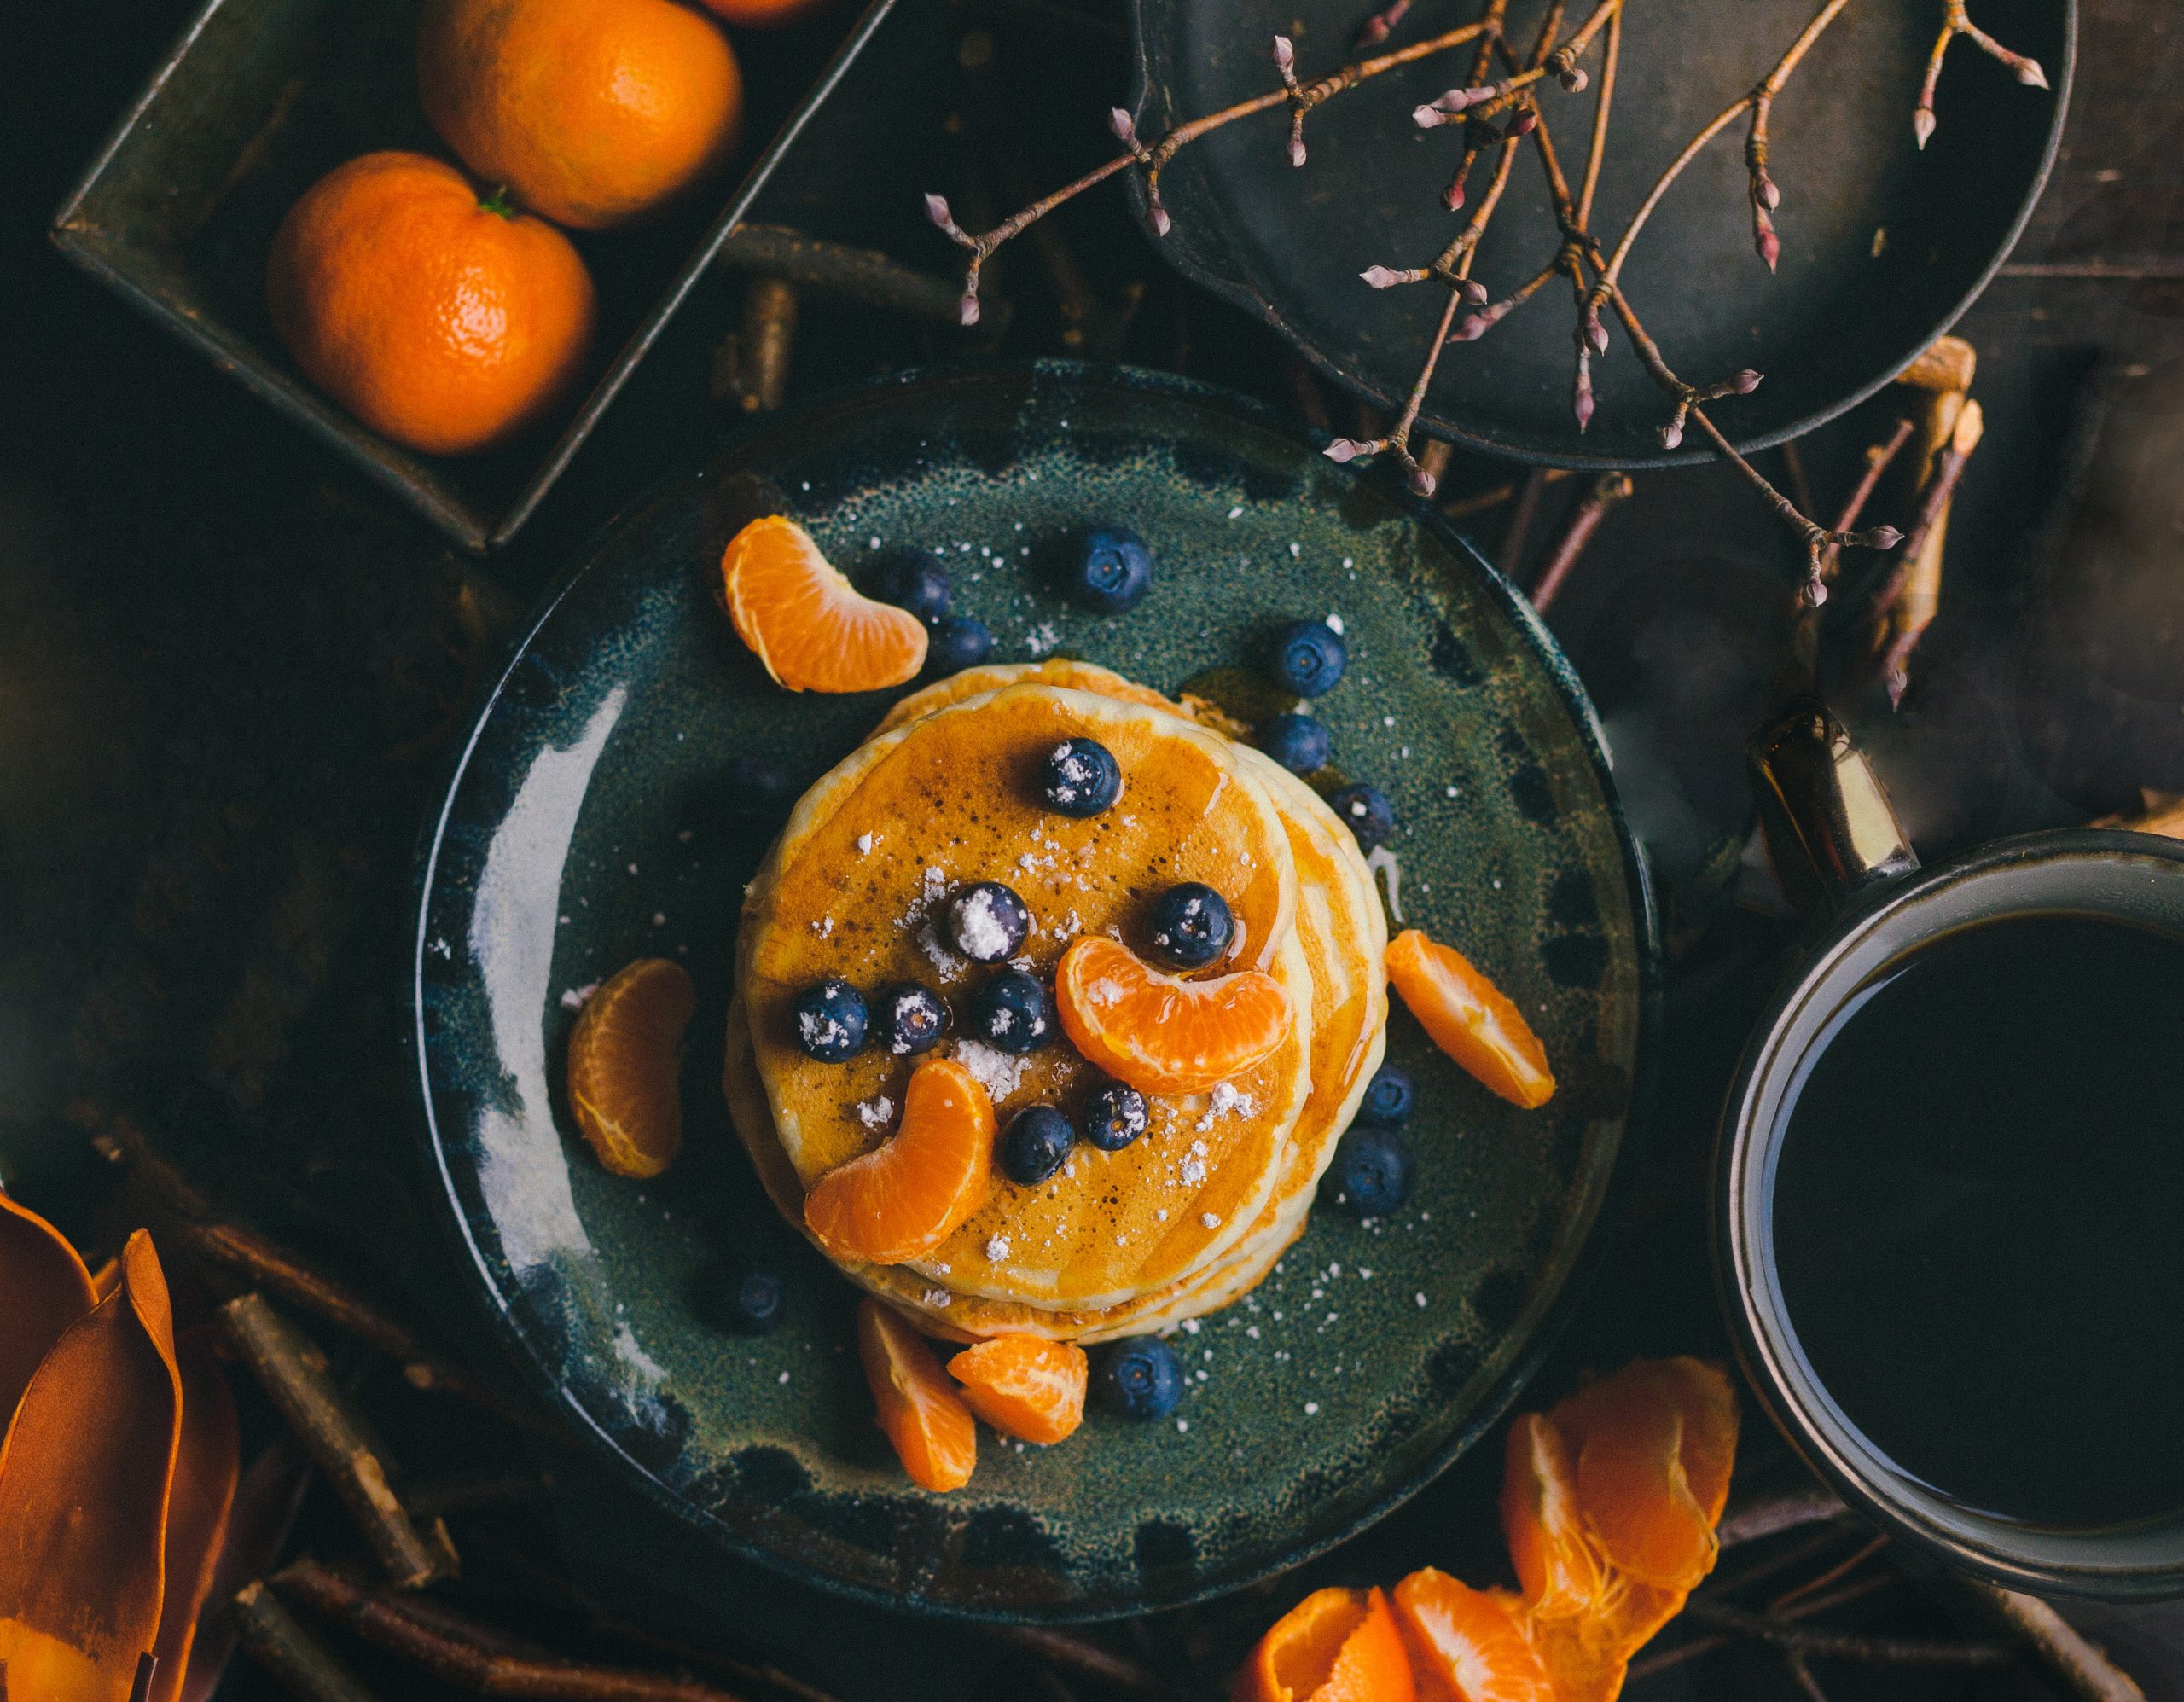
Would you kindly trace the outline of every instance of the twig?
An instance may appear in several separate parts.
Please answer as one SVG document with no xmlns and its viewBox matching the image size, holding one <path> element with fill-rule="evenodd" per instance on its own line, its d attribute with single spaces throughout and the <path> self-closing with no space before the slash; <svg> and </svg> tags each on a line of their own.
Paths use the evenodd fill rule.
<svg viewBox="0 0 2184 1702">
<path fill-rule="evenodd" d="M 1602 475 L 1577 505 L 1545 561 L 1529 596 L 1536 610 L 1543 614 L 1550 608 L 1565 581 L 1586 549 L 1609 510 L 1632 495 L 1633 486 L 1629 476 L 1618 472 Z"/>
<path fill-rule="evenodd" d="M 1577 65 L 1600 30 L 1619 15 L 1623 0 L 1601 0 L 1592 15 L 1570 38 L 1535 63 L 1496 83 L 1454 88 L 1414 111 L 1414 121 L 1422 129 L 1457 122 L 1469 113 L 1468 122 L 1483 119 L 1510 107 L 1517 96 L 1552 72 L 1569 93 L 1581 92 L 1587 84 L 1587 74 Z"/>
<path fill-rule="evenodd" d="M 1753 1613 L 1722 1602 L 1693 1598 L 1683 1611 L 1695 1623 L 1805 1654 L 1876 1664 L 1980 1666 L 2005 1664 L 2014 1658 L 2014 1652 L 2004 1645 L 1873 1635 L 1815 1628 L 1788 1619 Z"/>
<path fill-rule="evenodd" d="M 1728 1634 L 1713 1633 L 1694 1637 L 1633 1663 L 1629 1676 L 1634 1682 L 1712 1653 L 1731 1642 Z M 1878 1572 L 1821 1596 L 1808 1598 L 1779 1617 L 1787 1623 L 1804 1620 L 1868 1595 L 1891 1583 L 1888 1574 Z"/>
<path fill-rule="evenodd" d="M 1794 1649 L 1783 1651 L 1785 1664 L 1802 1693 L 1811 1702 L 1831 1702 L 1827 1693 L 1813 1674 L 1804 1653 Z"/>
<path fill-rule="evenodd" d="M 1763 1558 L 1729 1571 L 1719 1571 L 1708 1578 L 1697 1593 L 1726 1598 L 1801 1565 L 1831 1548 L 1837 1548 L 1849 1533 L 1841 1527 L 1829 1526 L 1815 1531 L 1798 1542 L 1786 1545 Z"/>
<path fill-rule="evenodd" d="M 788 368 L 799 317 L 799 298 L 794 286 L 777 276 L 762 275 L 752 279 L 746 288 L 739 344 L 739 401 L 745 412 L 773 411 L 780 407 L 786 393 Z"/>
<path fill-rule="evenodd" d="M 825 241 L 785 225 L 748 223 L 734 228 L 723 242 L 717 263 L 723 268 L 782 280 L 799 288 L 841 297 L 858 304 L 925 321 L 954 325 L 959 322 L 958 288 L 954 281 L 905 266 L 880 252 Z"/>
<path fill-rule="evenodd" d="M 1833 530 L 1845 533 L 1855 528 L 1885 473 L 1912 436 L 1916 423 L 1907 416 L 1899 420 L 1888 439 L 1869 447 L 1865 454 L 1865 467 L 1842 507 Z M 1838 566 L 1839 552 L 1832 548 L 1824 554 L 1821 566 L 1824 578 L 1833 579 Z"/>
<path fill-rule="evenodd" d="M 310 1635 L 262 1583 L 253 1582 L 237 1594 L 231 1606 L 241 1646 L 297 1702 L 375 1702 L 372 1696 L 341 1663 Z"/>
<path fill-rule="evenodd" d="M 1134 166 L 1144 170 L 1150 224 L 1155 236 L 1165 236 L 1173 224 L 1159 195 L 1159 175 L 1182 148 L 1208 133 L 1255 113 L 1287 107 L 1293 118 L 1287 155 L 1293 166 L 1304 163 L 1302 129 L 1304 117 L 1325 102 L 1388 71 L 1476 39 L 1490 27 L 1484 20 L 1459 27 L 1391 53 L 1351 62 L 1311 83 L 1299 83 L 1293 73 L 1293 49 L 1287 37 L 1275 37 L 1274 55 L 1283 86 L 1175 127 L 1149 147 L 1138 137 L 1132 116 L 1118 107 L 1110 113 L 1110 128 L 1125 150 L 1071 183 L 1030 204 L 985 233 L 973 235 L 958 226 L 944 196 L 926 194 L 927 215 L 950 239 L 970 252 L 958 312 L 961 324 L 976 323 L 979 313 L 979 282 L 982 264 L 997 248 L 1066 201 Z"/>
<path fill-rule="evenodd" d="M 1808 1485 L 1743 1502 L 1728 1508 L 1716 1531 L 1720 1548 L 1726 1550 L 1800 1527 L 1846 1519 L 1850 1510 L 1833 1491 L 1817 1484 Z"/>
<path fill-rule="evenodd" d="M 1824 1591 L 1853 1572 L 1866 1561 L 1889 1547 L 1888 1537 L 1877 1535 L 1846 1557 L 1800 1584 L 1776 1596 L 1768 1606 L 1769 1614 L 1780 1614 L 1798 1601 Z"/>
<path fill-rule="evenodd" d="M 1891 622 L 1896 630 L 1883 656 L 1880 671 L 1892 704 L 1899 704 L 1907 688 L 1908 659 L 1934 616 L 1937 595 L 1919 598 L 1914 608 L 1907 595 L 1925 555 L 1928 540 L 1945 514 L 1970 457 L 1984 432 L 1984 413 L 1978 401 L 1966 399 L 1961 406 L 1949 443 L 1937 457 L 1931 479 L 1923 492 L 1909 540 L 1875 606 L 1885 633 Z"/>
<path fill-rule="evenodd" d="M 2048 1604 L 2036 1598 L 1988 1583 L 1966 1581 L 1964 1587 L 1994 1614 L 2072 1694 L 2088 1702 L 2146 1702 L 2143 1689 Z"/>
<path fill-rule="evenodd" d="M 445 1574 L 447 1554 L 444 1529 L 430 1542 L 420 1533 L 390 1484 L 388 1468 L 369 1444 L 368 1430 L 355 1415 L 326 1371 L 323 1356 L 255 1292 L 227 1302 L 218 1313 L 226 1339 L 258 1379 L 321 1471 L 325 1473 L 389 1577 L 401 1588 L 421 1588 Z"/>
<path fill-rule="evenodd" d="M 2013 72 L 2020 84 L 2046 90 L 2049 86 L 2043 69 L 2035 59 L 2010 51 L 1971 23 L 1965 0 L 1944 0 L 1945 20 L 1929 59 L 1912 123 L 1918 148 L 1923 150 L 1937 125 L 1933 102 L 1938 80 L 1949 46 L 1960 34 Z"/>
<path fill-rule="evenodd" d="M 1513 581 L 1519 574 L 1532 528 L 1536 523 L 1547 481 L 1547 469 L 1534 468 L 1527 474 L 1519 491 L 1496 552 L 1495 565 L 1503 576 Z"/>
<path fill-rule="evenodd" d="M 286 1568 L 271 1581 L 282 1595 L 337 1620 L 363 1640 L 412 1661 L 441 1681 L 485 1694 L 537 1699 L 539 1702 L 741 1702 L 732 1693 L 697 1681 L 511 1652 L 508 1640 L 496 1631 L 443 1608 L 422 1609 L 404 1598 L 369 1590 L 308 1557 Z"/>
<path fill-rule="evenodd" d="M 1144 1663 L 1077 1633 L 1056 1628 L 1025 1624 L 993 1627 L 990 1634 L 997 1641 L 1060 1666 L 1066 1666 L 1114 1687 L 1142 1696 L 1171 1698 L 1179 1694 L 1177 1688 Z"/>
</svg>

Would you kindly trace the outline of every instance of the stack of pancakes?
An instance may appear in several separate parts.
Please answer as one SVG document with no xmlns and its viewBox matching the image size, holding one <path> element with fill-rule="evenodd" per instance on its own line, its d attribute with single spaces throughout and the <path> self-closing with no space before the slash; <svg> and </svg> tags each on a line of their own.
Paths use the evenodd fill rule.
<svg viewBox="0 0 2184 1702">
<path fill-rule="evenodd" d="M 1234 944 L 1207 976 L 1255 967 L 1283 982 L 1296 1020 L 1274 1054 L 1207 1094 L 1147 1095 L 1148 1130 L 1118 1152 L 1078 1141 L 1061 1170 L 1029 1188 L 996 1174 L 991 1198 L 926 1258 L 890 1267 L 835 1261 L 851 1278 L 933 1335 L 963 1341 L 1017 1333 L 1089 1342 L 1159 1331 L 1232 1303 L 1256 1286 L 1302 1230 L 1316 1185 L 1380 1061 L 1385 1043 L 1386 926 L 1370 874 L 1349 831 L 1304 782 L 1147 689 L 1088 663 L 1054 662 L 972 669 L 903 700 L 858 749 L 805 793 L 746 896 L 729 1027 L 724 1089 L 739 1134 L 777 1208 L 802 1231 L 804 1193 L 829 1170 L 875 1147 L 892 1134 L 914 1060 L 875 1043 L 846 1063 L 815 1062 L 796 1045 L 790 1005 L 800 990 L 832 976 L 872 994 L 905 980 L 936 989 L 960 1017 L 938 1053 L 961 1060 L 988 1088 L 1000 1125 L 1031 1104 L 1056 1105 L 1082 1127 L 1081 1107 L 1106 1079 L 1061 1035 L 1021 1057 L 995 1049 L 961 1031 L 963 1000 L 992 969 L 956 955 L 944 927 L 948 895 L 970 881 L 1006 883 L 1029 907 L 1033 926 L 1015 962 L 1048 981 L 1070 939 L 1091 932 L 1138 943 L 1152 902 L 1176 882 L 1201 881 L 1223 893 L 1235 919 Z M 1043 805 L 1036 777 L 1048 752 L 1066 738 L 1095 739 L 1118 758 L 1125 782 L 1119 801 L 1097 816 L 1074 820 Z"/>
</svg>

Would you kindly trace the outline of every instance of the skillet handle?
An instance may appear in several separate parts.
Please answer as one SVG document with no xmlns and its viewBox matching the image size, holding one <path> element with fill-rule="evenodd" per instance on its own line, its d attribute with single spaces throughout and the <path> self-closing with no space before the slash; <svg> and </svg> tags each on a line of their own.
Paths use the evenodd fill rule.
<svg viewBox="0 0 2184 1702">
<path fill-rule="evenodd" d="M 1779 879 L 1792 901 L 1806 915 L 1834 913 L 1866 888 L 1919 868 L 1919 861 L 1877 778 L 1841 723 L 1815 699 L 1801 697 L 1752 736 L 1747 751 L 1762 828 Z"/>
</svg>

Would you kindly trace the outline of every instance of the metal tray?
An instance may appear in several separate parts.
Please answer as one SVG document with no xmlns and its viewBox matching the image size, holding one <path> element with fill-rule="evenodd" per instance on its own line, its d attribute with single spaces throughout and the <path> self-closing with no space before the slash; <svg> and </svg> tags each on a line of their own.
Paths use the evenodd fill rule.
<svg viewBox="0 0 2184 1702">
<path fill-rule="evenodd" d="M 733 32 L 747 90 L 746 137 L 736 183 L 724 206 L 706 192 L 640 228 L 603 233 L 572 232 L 599 287 L 599 329 L 589 389 L 553 422 L 502 449 L 463 459 L 421 456 L 392 444 L 310 386 L 273 335 L 263 295 L 264 258 L 278 220 L 304 189 L 341 160 L 377 148 L 408 148 L 445 156 L 418 106 L 414 86 L 415 0 L 206 0 L 57 212 L 52 234 L 61 252 L 347 457 L 466 548 L 481 552 L 508 543 L 554 485 L 808 123 L 896 2 L 870 0 L 846 30 L 840 9 L 785 32 Z"/>
</svg>

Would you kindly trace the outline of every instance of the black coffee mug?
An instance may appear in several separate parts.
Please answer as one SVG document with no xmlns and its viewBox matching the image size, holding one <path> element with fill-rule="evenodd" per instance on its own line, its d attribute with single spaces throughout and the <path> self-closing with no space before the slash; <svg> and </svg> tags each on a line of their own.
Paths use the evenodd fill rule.
<svg viewBox="0 0 2184 1702">
<path fill-rule="evenodd" d="M 1718 1137 L 1714 1219 L 1717 1276 L 1746 1376 L 1769 1416 L 1820 1477 L 1889 1534 L 1958 1568 L 2028 1592 L 2123 1600 L 2184 1595 L 2184 1507 L 2146 1506 L 2131 1517 L 2074 1529 L 2000 1515 L 1953 1498 L 1899 1465 L 1855 1423 L 1815 1371 L 1786 1303 L 1775 1234 L 1783 1148 L 1797 1098 L 1821 1057 L 1874 988 L 1924 948 L 1979 923 L 2058 915 L 2111 921 L 2184 942 L 2184 845 L 2152 836 L 2093 830 L 2042 833 L 1995 844 L 1934 866 L 1920 867 L 1879 786 L 1842 727 L 1815 701 L 1796 705 L 1753 739 L 1751 757 L 1763 830 L 1785 889 L 1814 919 L 1815 939 L 1748 1043 L 1723 1111 Z M 2144 1317 L 2146 1341 L 2161 1348 L 2184 1338 L 2184 1316 Z M 2184 1221 L 2174 1225 L 2173 1257 L 2184 1261 Z M 2058 1129 L 2059 1160 L 2067 1162 L 2072 1130 Z M 2136 1296 L 2114 1292 L 2100 1304 L 2129 1309 Z M 2184 1056 L 2173 1060 L 2184 1099 Z"/>
</svg>

